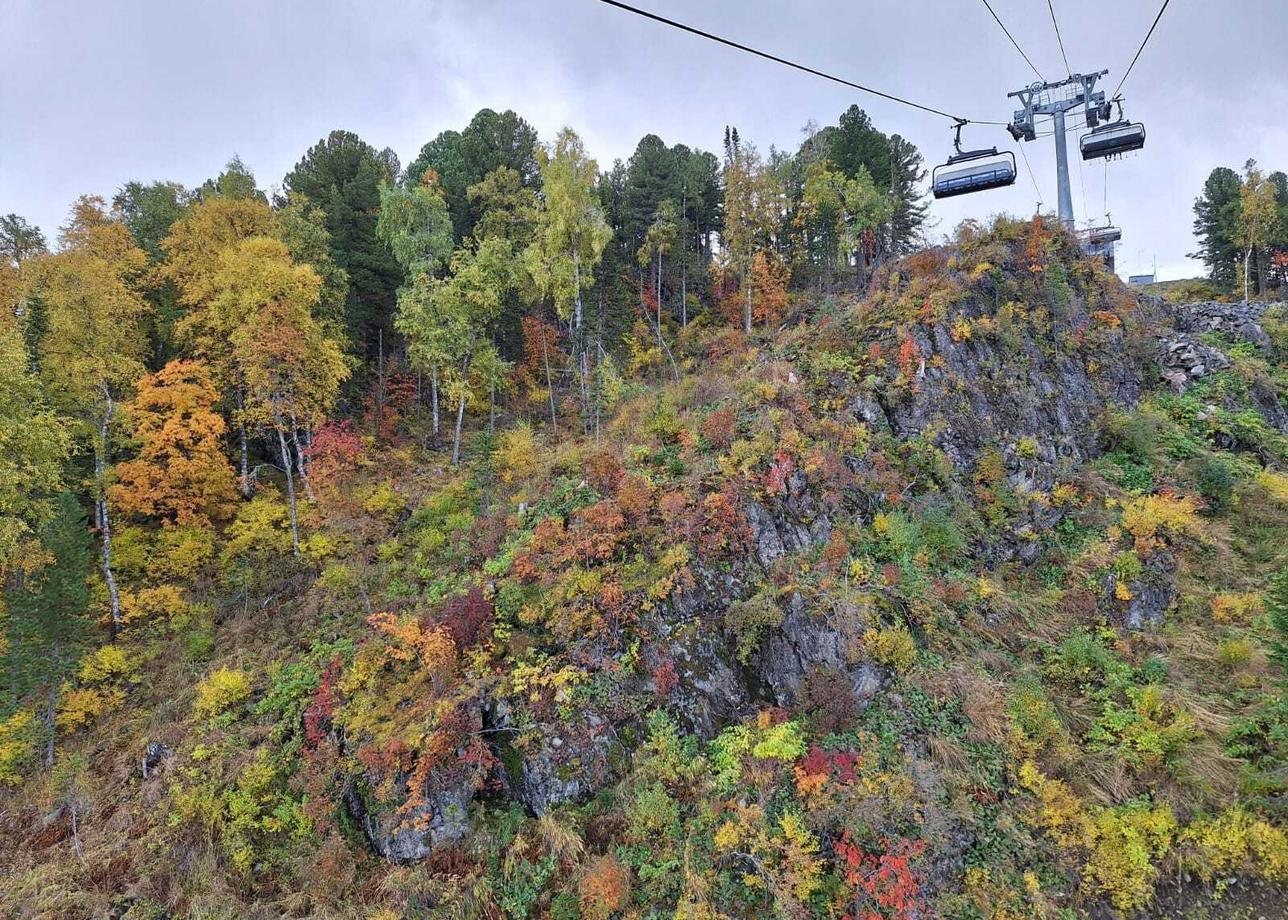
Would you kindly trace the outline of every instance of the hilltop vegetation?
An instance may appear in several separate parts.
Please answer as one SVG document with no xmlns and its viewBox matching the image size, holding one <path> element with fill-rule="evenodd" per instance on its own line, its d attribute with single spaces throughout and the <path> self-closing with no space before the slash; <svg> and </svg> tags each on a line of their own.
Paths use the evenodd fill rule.
<svg viewBox="0 0 1288 920">
<path fill-rule="evenodd" d="M 191 196 L 167 185 L 126 187 L 113 206 L 82 200 L 55 254 L 9 245 L 2 333 L 0 552 L 6 578 L 0 752 L 0 904 L 14 917 L 859 918 L 1107 916 L 1190 909 L 1235 914 L 1288 878 L 1283 806 L 1288 674 L 1288 320 L 1281 305 L 1174 305 L 1135 295 L 1046 220 L 964 224 L 946 246 L 917 248 L 917 155 L 852 111 L 793 155 L 762 158 L 730 131 L 724 160 L 646 138 L 631 163 L 602 174 L 569 130 L 547 148 L 510 112 L 435 139 L 409 169 L 341 133 L 310 151 L 271 206 L 239 163 Z"/>
</svg>

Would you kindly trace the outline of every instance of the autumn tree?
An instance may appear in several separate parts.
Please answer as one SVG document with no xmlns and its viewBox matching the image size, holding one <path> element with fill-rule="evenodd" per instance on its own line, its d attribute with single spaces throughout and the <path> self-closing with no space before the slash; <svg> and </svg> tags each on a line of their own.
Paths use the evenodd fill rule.
<svg viewBox="0 0 1288 920">
<path fill-rule="evenodd" d="M 187 312 L 176 324 L 176 333 L 194 355 L 206 363 L 217 385 L 231 396 L 239 439 L 241 491 L 248 498 L 252 488 L 249 465 L 249 436 L 244 415 L 246 391 L 231 345 L 231 335 L 245 317 L 244 311 L 255 307 L 235 297 L 228 297 L 219 285 L 227 279 L 221 275 L 225 253 L 248 239 L 275 235 L 274 215 L 265 202 L 253 197 L 237 198 L 218 195 L 198 203 L 173 226 L 163 245 L 168 257 L 164 270 L 177 286 Z"/>
<path fill-rule="evenodd" d="M 780 219 L 782 190 L 777 180 L 752 145 L 742 143 L 735 129 L 726 129 L 725 148 L 724 257 L 729 266 L 739 276 L 743 301 L 743 331 L 749 335 L 752 330 L 753 294 L 754 281 L 752 271 L 756 252 L 769 244 Z"/>
<path fill-rule="evenodd" d="M 40 381 L 31 371 L 25 346 L 15 316 L 0 312 L 0 583 L 4 582 L 12 569 L 26 570 L 34 567 L 40 560 L 39 530 L 54 512 L 53 498 L 62 485 L 62 466 L 69 450 L 70 442 L 65 423 L 49 407 Z"/>
<path fill-rule="evenodd" d="M 20 268 L 25 261 L 47 251 L 46 241 L 41 230 L 19 215 L 12 213 L 0 217 L 0 260 L 10 263 L 16 268 Z"/>
<path fill-rule="evenodd" d="M 826 160 L 817 160 L 808 167 L 802 192 L 801 218 L 805 225 L 809 243 L 813 243 L 824 263 L 824 279 L 829 283 L 839 268 L 852 264 L 861 277 L 875 255 L 875 241 L 878 230 L 893 214 L 893 204 L 890 196 L 877 189 L 865 167 L 860 166 L 854 178 L 847 177 Z"/>
<path fill-rule="evenodd" d="M 1275 188 L 1257 166 L 1255 160 L 1248 160 L 1245 166 L 1245 175 L 1240 191 L 1240 211 L 1234 240 L 1244 249 L 1244 285 L 1245 301 L 1249 300 L 1250 268 L 1256 249 L 1266 244 L 1278 218 Z"/>
<path fill-rule="evenodd" d="M 236 372 L 246 388 L 246 419 L 269 429 L 275 439 L 287 485 L 294 554 L 300 554 L 296 485 L 297 473 L 308 483 L 299 431 L 319 427 L 334 404 L 340 385 L 350 373 L 340 346 L 325 331 L 314 315 L 320 297 L 321 281 L 311 267 L 294 263 L 284 243 L 273 238 L 252 238 L 225 252 L 214 280 L 218 293 L 213 308 L 221 315 L 240 318 L 230 336 Z"/>
<path fill-rule="evenodd" d="M 111 558 L 112 525 L 109 480 L 118 407 L 144 372 L 143 360 L 150 309 L 134 283 L 146 266 L 146 255 L 135 244 L 126 225 L 109 217 L 100 198 L 80 198 L 62 235 L 62 251 L 37 262 L 33 281 L 48 310 L 49 329 L 45 342 L 42 372 L 53 400 L 74 422 L 80 436 L 91 444 L 93 459 L 92 495 L 95 503 L 95 522 L 100 534 L 103 575 L 108 591 L 113 634 L 121 627 L 121 606 Z"/>
<path fill-rule="evenodd" d="M 644 242 L 636 255 L 642 267 L 651 263 L 655 266 L 654 293 L 656 300 L 656 330 L 659 346 L 664 347 L 662 327 L 663 293 L 662 287 L 663 263 L 666 256 L 676 245 L 679 233 L 679 209 L 675 202 L 668 199 L 661 203 L 646 232 Z"/>
<path fill-rule="evenodd" d="M 418 309 L 418 300 L 427 296 L 429 282 L 441 273 L 452 253 L 454 239 L 451 219 L 435 172 L 428 170 L 422 176 L 419 184 L 409 189 L 385 185 L 381 187 L 381 211 L 376 231 L 390 248 L 405 273 L 406 280 L 397 293 L 398 315 L 395 319 L 395 328 L 402 329 L 401 318 L 405 311 Z M 433 437 L 437 440 L 440 430 L 440 380 L 442 364 L 433 359 L 442 349 L 421 347 L 422 366 L 430 376 L 432 424 Z"/>
<path fill-rule="evenodd" d="M 159 517 L 167 523 L 203 525 L 226 517 L 235 498 L 235 476 L 221 446 L 226 427 L 223 418 L 214 410 L 219 396 L 206 365 L 196 360 L 176 360 L 139 381 L 136 395 L 125 409 L 140 445 L 136 459 L 118 464 L 112 495 L 121 513 Z"/>
<path fill-rule="evenodd" d="M 588 367 L 588 358 L 584 338 L 583 294 L 594 282 L 594 270 L 612 234 L 595 194 L 595 186 L 598 170 L 595 160 L 589 157 L 581 140 L 571 128 L 564 127 L 548 150 L 543 148 L 538 154 L 542 177 L 542 206 L 539 213 L 536 237 L 525 258 L 525 265 L 540 296 L 551 298 L 560 319 L 569 324 L 573 332 L 581 382 L 584 389 Z"/>
<path fill-rule="evenodd" d="M 132 181 L 125 184 L 113 198 L 113 210 L 130 231 L 136 245 L 147 254 L 149 265 L 145 294 L 152 306 L 151 357 L 154 367 L 160 367 L 176 350 L 174 327 L 183 310 L 174 281 L 163 271 L 166 254 L 162 244 L 174 224 L 183 214 L 191 197 L 179 183 L 159 181 L 147 184 Z"/>
<path fill-rule="evenodd" d="M 299 193 L 292 193 L 274 213 L 276 231 L 274 235 L 286 245 L 292 259 L 297 263 L 310 265 L 320 278 L 321 284 L 317 317 L 327 328 L 329 334 L 346 348 L 351 346 L 345 331 L 345 312 L 349 289 L 348 273 L 337 263 L 331 249 L 331 238 L 323 212 L 310 206 L 307 198 Z"/>
<path fill-rule="evenodd" d="M 473 386 L 480 385 L 490 389 L 503 379 L 506 367 L 489 336 L 507 295 L 515 283 L 514 252 L 508 241 L 496 237 L 466 244 L 454 253 L 448 277 L 438 278 L 420 271 L 399 301 L 398 328 L 410 340 L 409 354 L 417 367 L 442 368 L 444 391 L 457 403 L 451 462 L 459 463 L 464 411 Z"/>
</svg>

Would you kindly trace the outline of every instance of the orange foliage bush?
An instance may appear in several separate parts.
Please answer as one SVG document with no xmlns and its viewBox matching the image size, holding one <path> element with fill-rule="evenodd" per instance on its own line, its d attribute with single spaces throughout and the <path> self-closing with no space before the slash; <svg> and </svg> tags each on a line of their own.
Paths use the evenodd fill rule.
<svg viewBox="0 0 1288 920">
<path fill-rule="evenodd" d="M 579 883 L 579 893 L 583 916 L 592 920 L 607 920 L 625 905 L 630 892 L 630 878 L 626 870 L 612 854 L 605 854 L 592 861 L 586 868 Z"/>
</svg>

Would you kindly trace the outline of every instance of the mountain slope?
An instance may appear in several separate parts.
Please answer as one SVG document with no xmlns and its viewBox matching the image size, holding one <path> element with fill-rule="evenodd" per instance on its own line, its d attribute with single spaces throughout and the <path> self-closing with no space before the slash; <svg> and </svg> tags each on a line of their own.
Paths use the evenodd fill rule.
<svg viewBox="0 0 1288 920">
<path fill-rule="evenodd" d="M 346 442 L 315 477 L 305 564 L 291 564 L 281 500 L 267 487 L 204 555 L 165 531 L 127 530 L 118 555 L 133 597 L 176 596 L 160 611 L 142 604 L 114 653 L 78 678 L 84 717 L 68 721 L 60 770 L 34 774 L 5 801 L 2 902 L 12 916 L 705 917 L 1049 917 L 1149 910 L 1159 881 L 1181 869 L 1192 882 L 1180 904 L 1204 901 L 1204 884 L 1235 876 L 1257 886 L 1288 874 L 1282 807 L 1285 715 L 1275 625 L 1288 615 L 1288 590 L 1270 578 L 1285 566 L 1288 444 L 1283 309 L 1166 305 L 1137 297 L 1046 224 L 1001 221 L 882 270 L 867 296 L 800 303 L 789 325 L 753 336 L 694 322 L 674 345 L 684 371 L 677 384 L 643 351 L 600 431 L 582 436 L 519 424 L 475 436 L 472 464 L 458 473 L 412 438 L 391 447 Z"/>
</svg>

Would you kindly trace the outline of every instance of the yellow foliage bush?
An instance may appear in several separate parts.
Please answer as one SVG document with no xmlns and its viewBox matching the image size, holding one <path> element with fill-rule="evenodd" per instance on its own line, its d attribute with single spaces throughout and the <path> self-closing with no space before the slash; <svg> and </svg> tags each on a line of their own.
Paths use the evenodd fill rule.
<svg viewBox="0 0 1288 920">
<path fill-rule="evenodd" d="M 1237 804 L 1217 816 L 1197 819 L 1184 829 L 1178 837 L 1182 863 L 1206 881 L 1236 871 L 1251 872 L 1272 881 L 1288 880 L 1288 836 L 1283 829 L 1273 826 L 1263 818 L 1254 816 Z"/>
<path fill-rule="evenodd" d="M 1135 540 L 1138 552 L 1146 556 L 1160 544 L 1160 540 L 1164 535 L 1184 536 L 1202 539 L 1207 535 L 1205 525 L 1197 513 L 1201 505 L 1199 499 L 1162 493 L 1133 498 L 1124 507 L 1120 524 Z"/>
<path fill-rule="evenodd" d="M 1124 912 L 1141 909 L 1151 901 L 1158 872 L 1157 861 L 1166 854 L 1176 833 L 1176 821 L 1169 806 L 1137 803 L 1129 805 L 1097 810 L 1088 821 L 1086 842 L 1089 853 L 1082 875 L 1096 892 L 1108 896 L 1113 905 Z"/>
<path fill-rule="evenodd" d="M 1211 611 L 1213 619 L 1220 623 L 1247 623 L 1261 613 L 1262 607 L 1261 595 L 1257 593 L 1246 593 L 1240 594 L 1227 593 L 1214 596 L 1211 601 Z"/>
<path fill-rule="evenodd" d="M 864 647 L 874 660 L 900 673 L 906 673 L 916 661 L 917 647 L 912 635 L 903 627 L 889 627 L 891 628 L 870 629 L 865 632 L 863 638 Z"/>
<path fill-rule="evenodd" d="M 1281 505 L 1288 506 L 1288 475 L 1268 470 L 1263 470 L 1256 475 L 1255 482 L 1273 501 Z"/>
<path fill-rule="evenodd" d="M 214 556 L 215 546 L 215 535 L 211 528 L 192 525 L 165 528 L 156 535 L 148 565 L 149 575 L 181 582 L 191 581 L 200 568 L 209 563 Z"/>
<path fill-rule="evenodd" d="M 97 685 L 113 682 L 132 680 L 138 668 L 138 663 L 130 660 L 121 646 L 113 644 L 103 646 L 94 652 L 88 654 L 82 660 L 76 676 L 82 684 Z"/>
<path fill-rule="evenodd" d="M 406 508 L 406 503 L 389 482 L 382 482 L 374 487 L 363 502 L 363 508 L 367 513 L 389 522 L 396 520 Z"/>
<path fill-rule="evenodd" d="M 1062 850 L 1084 854 L 1082 878 L 1094 894 L 1106 896 L 1117 909 L 1126 912 L 1142 908 L 1150 902 L 1158 873 L 1158 861 L 1166 854 L 1176 835 L 1177 825 L 1170 807 L 1140 802 L 1109 808 L 1088 808 L 1064 782 L 1044 776 L 1030 760 L 1019 768 L 1019 784 L 1038 799 L 1038 806 L 1033 816 L 1034 823 L 1046 831 Z"/>
<path fill-rule="evenodd" d="M 533 429 L 529 423 L 521 422 L 515 427 L 508 429 L 500 434 L 495 455 L 495 460 L 503 482 L 510 483 L 527 477 L 534 469 L 538 446 Z"/>
<path fill-rule="evenodd" d="M 197 699 L 194 705 L 194 715 L 204 718 L 220 715 L 244 700 L 250 695 L 252 688 L 249 676 L 241 670 L 228 668 L 221 668 L 214 671 L 197 686 Z"/>
<path fill-rule="evenodd" d="M 165 584 L 142 588 L 135 592 L 122 592 L 121 599 L 126 622 L 152 619 L 165 620 L 178 616 L 186 610 L 187 606 L 182 590 L 176 585 Z"/>
<path fill-rule="evenodd" d="M 15 712 L 7 718 L 0 721 L 0 785 L 15 786 L 21 782 L 23 770 L 35 759 L 39 737 L 39 726 L 37 720 L 31 711 L 23 709 Z"/>
<path fill-rule="evenodd" d="M 60 694 L 55 719 L 56 728 L 60 730 L 72 731 L 89 724 L 103 715 L 113 711 L 119 707 L 124 700 L 125 694 L 122 689 L 115 687 L 70 687 L 65 685 Z"/>
</svg>

